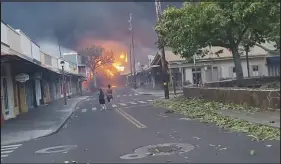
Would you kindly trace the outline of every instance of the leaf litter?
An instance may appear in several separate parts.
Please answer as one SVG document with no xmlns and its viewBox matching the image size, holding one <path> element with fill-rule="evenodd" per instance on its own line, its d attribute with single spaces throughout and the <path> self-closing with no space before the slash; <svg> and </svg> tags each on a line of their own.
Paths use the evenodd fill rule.
<svg viewBox="0 0 281 164">
<path fill-rule="evenodd" d="M 280 140 L 280 129 L 278 128 L 260 124 L 248 122 L 248 121 L 230 117 L 228 116 L 220 115 L 218 112 L 222 110 L 242 111 L 249 114 L 252 114 L 258 111 L 261 111 L 261 109 L 254 107 L 249 107 L 245 105 L 229 104 L 218 102 L 210 101 L 199 99 L 187 99 L 183 97 L 178 97 L 167 100 L 158 100 L 153 102 L 154 105 L 160 107 L 168 108 L 168 112 L 166 111 L 165 113 L 169 113 L 178 112 L 185 115 L 190 119 L 195 119 L 208 123 L 213 123 L 220 127 L 224 129 L 230 129 L 231 131 L 248 133 L 248 136 L 257 141 L 262 140 Z"/>
</svg>

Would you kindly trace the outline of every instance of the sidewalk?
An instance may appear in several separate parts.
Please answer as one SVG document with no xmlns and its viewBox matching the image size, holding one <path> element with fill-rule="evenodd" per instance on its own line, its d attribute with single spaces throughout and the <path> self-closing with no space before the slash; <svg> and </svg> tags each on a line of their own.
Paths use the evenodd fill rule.
<svg viewBox="0 0 281 164">
<path fill-rule="evenodd" d="M 71 115 L 74 110 L 76 105 L 83 100 L 84 100 L 89 96 L 76 96 L 67 100 L 67 104 L 65 107 L 63 99 L 57 100 L 50 103 L 50 104 L 33 109 L 27 113 L 22 114 L 13 119 L 5 121 L 3 126 L 1 129 L 1 145 L 11 144 L 14 143 L 26 141 L 37 138 L 52 134 L 59 130 L 64 123 Z"/>
<path fill-rule="evenodd" d="M 270 126 L 280 128 L 280 112 L 278 111 L 269 111 L 250 113 L 246 113 L 241 111 L 237 111 L 223 110 L 224 111 L 219 111 L 218 114 L 231 117 L 236 118 L 243 120 L 245 120 L 251 122 L 261 124 Z"/>
</svg>

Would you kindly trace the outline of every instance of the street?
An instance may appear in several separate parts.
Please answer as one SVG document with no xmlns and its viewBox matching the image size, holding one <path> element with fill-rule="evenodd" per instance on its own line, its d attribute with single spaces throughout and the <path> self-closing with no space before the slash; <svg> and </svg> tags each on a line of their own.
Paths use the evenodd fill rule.
<svg viewBox="0 0 281 164">
<path fill-rule="evenodd" d="M 280 163 L 280 141 L 254 141 L 245 134 L 227 131 L 211 124 L 202 123 L 197 120 L 190 120 L 179 114 L 173 113 L 165 113 L 166 109 L 153 107 L 152 101 L 161 97 L 139 94 L 129 88 L 114 88 L 114 98 L 111 104 L 106 103 L 108 111 L 100 111 L 100 107 L 97 94 L 92 94 L 88 98 L 77 105 L 75 111 L 70 118 L 58 132 L 52 135 L 25 142 L 1 146 L 1 163 L 70 163 L 74 162 L 81 163 L 97 163 L 102 162 L 107 163 L 112 162 L 119 163 L 146 163 L 150 162 L 157 163 L 239 163 Z M 51 148 L 48 150 L 41 149 Z"/>
</svg>

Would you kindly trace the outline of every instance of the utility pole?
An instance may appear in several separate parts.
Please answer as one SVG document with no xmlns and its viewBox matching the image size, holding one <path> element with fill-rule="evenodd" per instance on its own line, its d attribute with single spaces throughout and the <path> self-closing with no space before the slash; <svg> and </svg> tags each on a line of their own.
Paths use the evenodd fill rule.
<svg viewBox="0 0 281 164">
<path fill-rule="evenodd" d="M 130 65 L 130 74 L 131 72 L 129 81 L 131 86 L 132 87 L 133 87 L 132 83 L 130 82 L 132 82 L 133 74 L 132 61 L 132 57 L 131 48 L 132 46 L 131 39 L 129 39 L 129 44 L 130 42 L 129 47 L 129 51 Z"/>
<path fill-rule="evenodd" d="M 169 94 L 168 81 L 169 77 L 168 79 L 168 73 L 167 69 L 168 70 L 166 61 L 165 57 L 165 53 L 164 44 L 161 36 L 158 33 L 158 47 L 160 51 L 161 58 L 162 72 L 162 76 L 163 84 L 165 99 L 169 99 Z M 159 0 L 155 0 L 156 13 L 157 17 L 157 21 L 159 21 L 161 17 L 162 10 L 161 9 L 161 2 Z"/>
<path fill-rule="evenodd" d="M 63 89 L 64 101 L 64 105 L 67 105 L 66 92 L 66 83 L 65 78 L 64 65 L 64 61 L 62 56 L 60 44 L 59 39 L 58 40 L 58 44 L 59 48 L 60 58 L 63 60 L 59 63 L 62 65 L 62 77 Z"/>
<path fill-rule="evenodd" d="M 248 77 L 250 77 L 250 73 L 249 64 L 249 60 L 248 55 L 249 51 L 249 47 L 246 45 L 245 47 L 246 57 L 247 69 Z"/>
<path fill-rule="evenodd" d="M 131 48 L 130 46 L 131 50 L 131 57 L 133 57 L 133 86 L 135 90 L 136 88 L 136 77 L 135 62 L 134 47 L 134 36 L 132 22 L 132 13 L 130 13 L 129 16 L 129 21 L 128 21 L 130 26 L 129 29 L 131 32 Z"/>
<path fill-rule="evenodd" d="M 198 85 L 197 82 L 198 84 L 197 77 L 197 72 L 196 61 L 196 57 L 198 56 L 194 55 L 193 56 L 194 72 L 195 80 L 196 81 L 194 81 L 196 86 L 198 86 Z"/>
</svg>

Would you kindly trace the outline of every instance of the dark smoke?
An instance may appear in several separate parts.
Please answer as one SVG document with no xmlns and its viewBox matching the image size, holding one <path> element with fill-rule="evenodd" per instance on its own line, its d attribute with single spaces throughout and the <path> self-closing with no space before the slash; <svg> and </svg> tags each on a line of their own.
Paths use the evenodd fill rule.
<svg viewBox="0 0 281 164">
<path fill-rule="evenodd" d="M 80 2 L 1 2 L 2 16 L 2 20 L 11 25 L 12 27 L 20 29 L 33 39 L 38 42 L 46 40 L 59 40 L 61 45 L 67 48 L 76 50 L 80 42 L 85 38 L 91 38 L 95 40 L 111 40 L 120 42 L 128 45 L 129 35 L 128 26 L 129 13 L 133 12 L 133 25 L 135 34 L 136 46 L 139 49 L 146 48 L 156 50 L 156 34 L 153 29 L 156 19 L 154 3 L 153 1 L 149 2 Z M 146 54 L 138 59 L 147 58 Z M 167 3 L 163 3 L 163 8 L 169 4 Z"/>
</svg>

